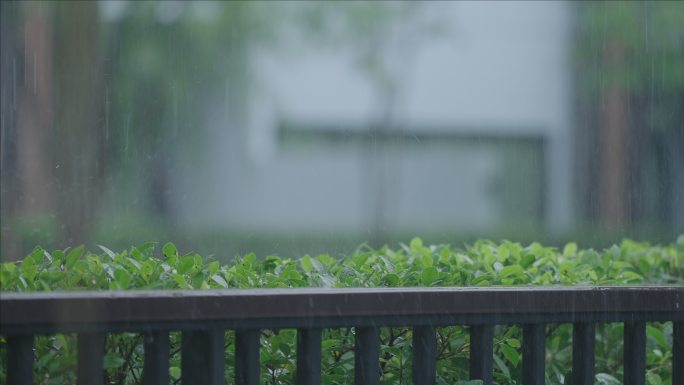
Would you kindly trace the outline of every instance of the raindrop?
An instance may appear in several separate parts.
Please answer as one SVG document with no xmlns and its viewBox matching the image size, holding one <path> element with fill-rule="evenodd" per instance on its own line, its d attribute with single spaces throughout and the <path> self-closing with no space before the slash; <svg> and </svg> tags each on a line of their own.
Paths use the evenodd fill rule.
<svg viewBox="0 0 684 385">
<path fill-rule="evenodd" d="M 37 92 L 37 55 L 35 51 L 34 50 L 33 57 L 33 93 L 36 94 Z"/>
<path fill-rule="evenodd" d="M 109 116 L 110 108 L 109 95 L 110 89 L 109 91 L 109 86 L 106 86 L 105 89 L 105 142 L 109 142 Z"/>
</svg>

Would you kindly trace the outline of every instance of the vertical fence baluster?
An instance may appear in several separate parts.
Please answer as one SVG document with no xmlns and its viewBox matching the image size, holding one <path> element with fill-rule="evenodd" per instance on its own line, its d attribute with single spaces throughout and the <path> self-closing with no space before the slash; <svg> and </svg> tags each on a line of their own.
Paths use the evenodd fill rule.
<svg viewBox="0 0 684 385">
<path fill-rule="evenodd" d="M 379 329 L 374 327 L 357 327 L 355 330 L 355 352 L 354 385 L 379 385 Z"/>
<path fill-rule="evenodd" d="M 595 383 L 594 378 L 595 354 L 595 324 L 591 323 L 575 323 L 573 326 L 573 344 L 572 348 L 573 354 L 572 385 L 592 385 Z"/>
<path fill-rule="evenodd" d="M 238 330 L 235 335 L 236 346 L 235 355 L 235 369 L 236 385 L 259 385 L 260 379 L 260 356 L 259 352 L 260 344 L 260 330 Z"/>
<path fill-rule="evenodd" d="M 224 385 L 224 365 L 225 357 L 224 344 L 225 340 L 224 331 L 219 329 L 211 330 L 187 331 L 182 331 L 181 352 L 181 381 L 183 385 Z"/>
<path fill-rule="evenodd" d="M 144 336 L 144 354 L 143 385 L 156 385 L 169 384 L 169 355 L 170 351 L 169 342 L 169 334 L 165 331 L 146 333 Z"/>
<path fill-rule="evenodd" d="M 436 335 L 435 328 L 431 326 L 418 326 L 413 328 L 413 338 L 412 342 L 413 346 L 412 363 L 412 376 L 414 385 L 434 385 L 436 381 Z"/>
<path fill-rule="evenodd" d="M 77 385 L 83 385 L 102 384 L 104 380 L 103 361 L 105 341 L 105 334 L 101 333 L 80 333 L 77 338 L 78 372 Z"/>
<path fill-rule="evenodd" d="M 7 337 L 7 347 L 6 370 L 8 385 L 33 385 L 33 365 L 34 361 L 33 350 L 33 335 L 11 335 Z"/>
<path fill-rule="evenodd" d="M 297 385 L 321 385 L 321 353 L 322 329 L 299 329 L 297 333 L 297 354 L 296 381 Z"/>
<path fill-rule="evenodd" d="M 684 385 L 684 361 L 684 321 L 675 321 L 673 324 L 673 346 L 672 369 L 672 385 Z"/>
<path fill-rule="evenodd" d="M 645 379 L 645 322 L 624 322 L 624 350 L 623 361 L 624 385 L 645 385 Z"/>
<path fill-rule="evenodd" d="M 470 368 L 469 375 L 470 379 L 479 379 L 483 381 L 483 385 L 492 385 L 493 367 L 493 325 L 475 325 L 470 327 Z"/>
<path fill-rule="evenodd" d="M 523 344 L 522 348 L 523 356 L 523 385 L 544 385 L 545 375 L 545 324 L 527 324 L 523 326 Z"/>
</svg>

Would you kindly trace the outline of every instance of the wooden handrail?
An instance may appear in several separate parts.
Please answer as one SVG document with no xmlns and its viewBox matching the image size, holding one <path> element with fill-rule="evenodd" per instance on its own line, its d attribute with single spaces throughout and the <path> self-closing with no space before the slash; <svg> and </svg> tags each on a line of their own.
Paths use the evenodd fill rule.
<svg viewBox="0 0 684 385">
<path fill-rule="evenodd" d="M 123 331 L 145 332 L 145 359 L 144 380 L 146 384 L 168 384 L 169 331 L 182 331 L 182 384 L 222 384 L 224 372 L 224 330 L 236 330 L 235 382 L 239 385 L 259 384 L 259 330 L 269 328 L 298 328 L 297 381 L 303 385 L 320 385 L 321 330 L 325 328 L 356 327 L 355 384 L 378 384 L 379 328 L 385 326 L 405 326 L 413 328 L 413 383 L 419 385 L 433 385 L 435 381 L 435 326 L 465 325 L 470 327 L 471 341 L 478 341 L 471 351 L 470 376 L 492 384 L 492 330 L 494 324 L 518 324 L 523 326 L 523 379 L 526 385 L 542 385 L 544 381 L 545 324 L 567 322 L 573 323 L 573 384 L 594 384 L 594 324 L 604 322 L 624 322 L 625 385 L 643 385 L 645 380 L 645 324 L 650 321 L 673 321 L 673 385 L 684 385 L 684 288 L 684 286 L 615 287 L 492 287 L 446 288 L 266 289 L 186 291 L 115 291 L 79 292 L 0 293 L 0 334 L 7 336 L 7 356 L 8 384 L 32 384 L 33 335 L 78 332 L 78 383 L 99 383 L 103 372 L 101 357 L 106 334 Z"/>
</svg>

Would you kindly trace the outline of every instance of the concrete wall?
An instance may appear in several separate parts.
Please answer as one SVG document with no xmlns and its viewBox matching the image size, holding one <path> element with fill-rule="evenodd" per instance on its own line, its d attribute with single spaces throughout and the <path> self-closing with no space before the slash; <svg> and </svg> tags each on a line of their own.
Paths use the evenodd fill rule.
<svg viewBox="0 0 684 385">
<path fill-rule="evenodd" d="M 534 2 L 438 2 L 426 4 L 429 13 L 438 14 L 448 27 L 443 35 L 408 43 L 398 33 L 389 37 L 382 54 L 389 73 L 397 80 L 395 98 L 387 122 L 391 123 L 390 133 L 410 138 L 414 132 L 416 140 L 397 139 L 384 146 L 370 134 L 365 145 L 353 140 L 328 141 L 316 139 L 315 131 L 336 127 L 351 134 L 368 129 L 382 118 L 380 111 L 386 105 L 377 86 L 358 64 L 358 50 L 315 48 L 295 39 L 275 51 L 266 49 L 254 50 L 249 108 L 244 124 L 232 128 L 219 113 L 212 121 L 214 137 L 206 153 L 205 166 L 194 175 L 199 185 L 214 185 L 201 202 L 186 198 L 182 215 L 197 225 L 220 226 L 250 231 L 285 232 L 329 231 L 368 232 L 377 221 L 378 193 L 382 198 L 383 225 L 389 230 L 422 231 L 432 229 L 487 231 L 511 220 L 501 202 L 507 190 L 496 187 L 511 169 L 498 147 L 486 145 L 488 138 L 527 136 L 544 138 L 544 156 L 531 164 L 542 171 L 543 222 L 550 230 L 561 230 L 572 223 L 571 190 L 571 44 L 573 24 L 571 5 L 561 2 Z M 285 144 L 278 135 L 283 123 L 308 128 L 314 140 Z M 420 136 L 434 134 L 485 138 L 481 143 L 431 140 L 421 143 Z M 191 184 L 178 188 L 191 192 Z M 529 175 L 520 169 L 521 178 Z"/>
</svg>

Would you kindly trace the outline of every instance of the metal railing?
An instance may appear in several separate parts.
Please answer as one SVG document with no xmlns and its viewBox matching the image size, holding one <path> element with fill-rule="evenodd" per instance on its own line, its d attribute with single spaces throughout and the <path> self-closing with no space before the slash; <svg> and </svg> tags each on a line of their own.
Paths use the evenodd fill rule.
<svg viewBox="0 0 684 385">
<path fill-rule="evenodd" d="M 595 323 L 624 322 L 624 384 L 643 385 L 645 377 L 646 321 L 673 321 L 673 385 L 684 385 L 684 287 L 573 287 L 342 289 L 267 289 L 245 290 L 6 293 L 0 294 L 0 333 L 7 338 L 7 372 L 9 385 L 33 383 L 33 335 L 57 333 L 78 333 L 78 384 L 102 384 L 105 333 L 140 332 L 145 334 L 143 380 L 144 384 L 169 384 L 169 331 L 181 331 L 181 384 L 224 384 L 224 331 L 235 330 L 235 381 L 237 385 L 259 385 L 260 329 L 297 328 L 297 383 L 301 385 L 321 384 L 321 329 L 355 327 L 355 384 L 379 384 L 379 327 L 409 326 L 413 328 L 413 381 L 414 385 L 435 384 L 436 368 L 436 326 L 468 325 L 470 334 L 470 379 L 483 379 L 484 385 L 492 384 L 493 326 L 499 324 L 519 324 L 523 328 L 522 360 L 524 385 L 544 384 L 545 356 L 545 324 L 573 323 L 572 384 L 594 384 Z"/>
</svg>

